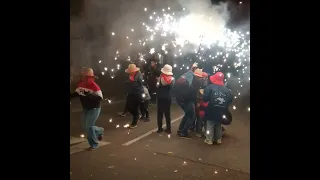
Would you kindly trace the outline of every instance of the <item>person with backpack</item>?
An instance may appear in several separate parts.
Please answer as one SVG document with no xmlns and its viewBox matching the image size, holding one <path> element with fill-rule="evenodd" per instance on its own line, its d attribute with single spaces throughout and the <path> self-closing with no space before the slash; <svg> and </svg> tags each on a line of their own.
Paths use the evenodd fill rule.
<svg viewBox="0 0 320 180">
<path fill-rule="evenodd" d="M 162 72 L 159 79 L 157 83 L 157 117 L 158 131 L 156 132 L 160 133 L 163 132 L 162 124 L 163 119 L 163 115 L 165 116 L 166 120 L 166 127 L 165 131 L 167 134 L 171 134 L 171 90 L 174 84 L 174 80 L 172 70 L 172 66 L 167 64 L 166 65 L 165 64 L 161 70 L 161 72 Z"/>
<path fill-rule="evenodd" d="M 137 125 L 139 118 L 139 107 L 142 101 L 143 93 L 144 95 L 143 82 L 143 78 L 139 68 L 137 68 L 135 64 L 129 64 L 127 69 L 124 71 L 129 74 L 129 77 L 126 83 L 128 89 L 127 94 L 128 92 L 127 99 L 127 106 L 128 110 L 132 115 L 133 117 L 132 122 L 129 128 L 133 128 L 137 127 Z"/>
<path fill-rule="evenodd" d="M 201 86 L 202 80 L 201 81 L 202 75 L 202 70 L 200 69 L 196 69 L 193 73 L 192 70 L 191 70 L 182 75 L 181 77 L 177 79 L 175 86 L 175 93 L 177 104 L 181 107 L 185 114 L 181 121 L 177 134 L 181 138 L 185 138 L 188 139 L 192 137 L 188 135 L 188 131 L 193 124 L 195 120 L 196 117 L 195 112 L 195 107 L 197 99 L 197 93 Z"/>
<path fill-rule="evenodd" d="M 204 142 L 209 145 L 212 145 L 214 141 L 218 144 L 222 143 L 221 138 L 222 140 L 222 124 L 229 115 L 230 118 L 230 113 L 228 110 L 229 105 L 232 103 L 233 97 L 230 90 L 224 86 L 224 74 L 221 72 L 217 72 L 216 74 L 212 75 L 209 79 L 211 83 L 204 89 L 203 102 L 209 102 L 208 106 L 205 110 L 205 119 L 207 124 L 206 134 L 206 138 Z"/>
<path fill-rule="evenodd" d="M 95 76 L 94 77 L 93 69 L 89 68 L 85 68 L 83 73 L 82 74 L 82 78 L 79 83 L 77 89 L 76 87 L 75 93 L 70 94 L 70 99 L 75 97 L 79 97 L 83 110 L 84 115 L 83 122 L 84 120 L 83 125 L 85 130 L 87 134 L 87 139 L 90 146 L 87 150 L 93 150 L 97 148 L 98 146 L 98 140 L 101 141 L 103 136 L 104 130 L 104 128 L 96 126 L 95 125 L 96 122 L 100 114 L 101 108 L 101 102 L 103 98 L 102 92 L 99 86 L 94 82 Z"/>
</svg>

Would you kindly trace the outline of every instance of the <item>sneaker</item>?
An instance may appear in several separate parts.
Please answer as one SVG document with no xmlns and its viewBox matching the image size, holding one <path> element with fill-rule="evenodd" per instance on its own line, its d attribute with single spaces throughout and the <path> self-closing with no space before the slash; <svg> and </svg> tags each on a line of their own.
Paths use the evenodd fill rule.
<svg viewBox="0 0 320 180">
<path fill-rule="evenodd" d="M 151 120 L 149 118 L 145 118 L 144 121 L 145 122 L 149 122 Z"/>
<path fill-rule="evenodd" d="M 92 151 L 96 149 L 97 148 L 90 147 L 86 149 L 88 150 L 86 151 Z"/>
<path fill-rule="evenodd" d="M 218 144 L 221 144 L 223 142 L 221 141 L 223 140 L 220 139 L 216 140 L 217 145 Z"/>
<path fill-rule="evenodd" d="M 129 128 L 132 129 L 137 127 L 137 124 L 133 125 L 130 125 Z"/>
<path fill-rule="evenodd" d="M 116 114 L 120 115 L 118 116 L 125 117 L 126 115 L 127 114 L 120 112 Z"/>
<path fill-rule="evenodd" d="M 196 136 L 200 138 L 202 137 L 202 134 L 200 133 L 196 133 Z"/>
<path fill-rule="evenodd" d="M 162 133 L 163 131 L 163 129 L 158 129 L 157 133 Z"/>
<path fill-rule="evenodd" d="M 177 133 L 177 134 L 179 137 L 181 133 L 182 132 L 178 130 Z"/>
<path fill-rule="evenodd" d="M 184 135 L 180 134 L 180 138 L 185 139 L 190 139 L 193 138 L 189 135 Z"/>
<path fill-rule="evenodd" d="M 165 133 L 170 134 L 171 134 L 171 129 L 165 129 Z"/>
<path fill-rule="evenodd" d="M 142 117 L 141 113 L 140 115 L 139 113 L 139 119 L 138 117 L 139 121 Z"/>
<path fill-rule="evenodd" d="M 212 145 L 213 144 L 212 140 L 209 140 L 205 139 L 204 142 L 209 145 Z"/>
<path fill-rule="evenodd" d="M 99 135 L 101 136 L 98 136 L 98 140 L 101 141 L 102 141 L 103 137 L 103 135 Z"/>
</svg>

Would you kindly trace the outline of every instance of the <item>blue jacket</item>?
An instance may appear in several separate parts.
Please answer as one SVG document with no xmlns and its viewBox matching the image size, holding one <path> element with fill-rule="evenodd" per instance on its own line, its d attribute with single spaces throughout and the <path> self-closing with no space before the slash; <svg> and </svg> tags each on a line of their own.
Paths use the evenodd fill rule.
<svg viewBox="0 0 320 180">
<path fill-rule="evenodd" d="M 232 103 L 233 97 L 230 90 L 224 86 L 217 85 L 215 84 L 209 84 L 204 90 L 203 101 L 205 102 L 209 102 L 209 104 L 205 111 L 205 116 L 207 120 L 210 120 L 219 121 L 219 118 L 215 115 L 221 114 L 225 114 L 228 109 L 229 105 Z"/>
</svg>

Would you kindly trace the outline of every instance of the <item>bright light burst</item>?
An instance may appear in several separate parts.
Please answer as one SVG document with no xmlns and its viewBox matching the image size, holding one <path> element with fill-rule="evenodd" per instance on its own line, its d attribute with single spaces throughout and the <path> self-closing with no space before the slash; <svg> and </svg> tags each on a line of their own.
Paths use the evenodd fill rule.
<svg viewBox="0 0 320 180">
<path fill-rule="evenodd" d="M 141 11 L 144 11 L 145 17 L 140 24 L 143 31 L 138 33 L 143 35 L 135 42 L 130 33 L 136 34 L 142 29 L 138 27 L 132 27 L 128 29 L 128 34 L 122 34 L 120 35 L 115 32 L 111 32 L 112 40 L 116 41 L 119 36 L 128 41 L 128 48 L 138 53 L 138 59 L 145 62 L 145 57 L 147 54 L 152 55 L 156 55 L 160 58 L 167 55 L 172 55 L 174 69 L 184 71 L 188 70 L 192 63 L 201 61 L 205 63 L 208 62 L 213 62 L 212 73 L 222 70 L 225 74 L 225 81 L 233 77 L 238 78 L 237 84 L 242 88 L 244 83 L 250 81 L 250 32 L 233 31 L 226 28 L 222 19 L 201 14 L 190 13 L 184 8 L 179 11 L 173 12 L 170 7 L 162 8 L 157 12 L 152 12 L 146 7 L 142 7 Z M 120 54 L 128 49 L 121 50 L 118 49 L 113 57 L 116 60 L 128 55 L 126 54 Z M 118 64 L 116 70 L 108 73 L 114 78 L 114 74 L 119 68 Z M 190 53 L 194 56 L 191 58 L 186 58 Z M 240 96 L 240 89 L 234 95 Z M 131 62 L 131 58 L 129 55 L 126 59 Z M 182 63 L 178 61 L 179 58 L 184 59 Z M 132 56 L 132 59 L 137 58 Z M 144 50 L 148 48 L 147 52 Z"/>
</svg>

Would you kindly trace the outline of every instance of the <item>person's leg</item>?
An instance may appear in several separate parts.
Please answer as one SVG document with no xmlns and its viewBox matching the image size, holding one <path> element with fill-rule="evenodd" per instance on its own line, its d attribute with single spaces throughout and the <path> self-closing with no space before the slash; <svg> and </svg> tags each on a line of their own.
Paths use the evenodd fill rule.
<svg viewBox="0 0 320 180">
<path fill-rule="evenodd" d="M 83 110 L 83 114 L 82 123 L 82 127 L 85 133 L 86 134 L 87 134 L 87 130 L 88 128 L 87 124 L 88 118 L 90 118 L 88 115 L 88 110 L 84 109 Z"/>
<path fill-rule="evenodd" d="M 134 96 L 130 95 L 128 98 L 128 110 L 132 115 L 132 122 L 129 128 L 133 128 L 137 126 L 137 124 L 139 117 L 139 104 L 137 100 L 136 100 Z"/>
<path fill-rule="evenodd" d="M 117 114 L 123 117 L 125 117 L 127 112 L 128 112 L 128 96 L 126 96 L 126 100 L 123 112 L 120 112 Z"/>
<path fill-rule="evenodd" d="M 133 101 L 132 114 L 133 118 L 132 123 L 130 127 L 132 128 L 136 127 L 139 119 L 139 106 L 140 104 L 139 99 L 134 98 Z"/>
<path fill-rule="evenodd" d="M 163 105 L 163 101 L 162 99 L 158 99 L 157 102 L 157 119 L 158 131 L 156 132 L 160 133 L 163 132 L 162 124 L 164 111 Z"/>
<path fill-rule="evenodd" d="M 145 119 L 145 112 L 144 101 L 140 103 L 139 106 L 141 117 L 141 119 Z"/>
<path fill-rule="evenodd" d="M 181 138 L 192 138 L 188 135 L 188 131 L 190 127 L 194 121 L 195 117 L 195 113 L 194 104 L 193 102 L 188 102 L 186 106 L 187 114 L 186 112 L 187 120 L 180 135 Z"/>
<path fill-rule="evenodd" d="M 214 126 L 214 138 L 213 136 L 214 141 L 218 144 L 221 144 L 222 143 L 221 138 L 221 128 L 222 130 L 221 125 L 221 123 L 216 123 L 215 121 Z"/>
<path fill-rule="evenodd" d="M 144 104 L 145 118 L 145 122 L 146 122 L 150 121 L 149 116 L 148 105 L 149 107 L 149 101 L 145 101 Z"/>
<path fill-rule="evenodd" d="M 166 133 L 171 134 L 171 99 L 166 99 L 164 102 L 164 113 L 166 120 Z"/>
<path fill-rule="evenodd" d="M 204 142 L 210 145 L 214 144 L 213 143 L 213 130 L 214 132 L 213 127 L 213 123 L 212 121 L 208 121 L 207 119 L 206 124 L 206 135 L 205 133 L 206 138 Z"/>
<path fill-rule="evenodd" d="M 178 101 L 177 102 L 177 103 L 184 112 L 184 115 L 179 125 L 179 126 L 178 130 L 177 135 L 180 135 L 186 122 L 188 118 L 187 114 L 185 113 L 187 113 L 186 104 L 184 102 Z"/>
<path fill-rule="evenodd" d="M 98 119 L 101 109 L 102 108 L 93 108 L 95 109 L 90 109 L 88 112 L 87 120 L 88 130 L 87 128 L 88 134 L 88 138 L 87 136 L 88 142 L 89 144 L 92 149 L 94 149 L 98 147 L 98 137 L 102 137 L 103 135 L 104 128 L 99 127 L 95 126 L 96 120 Z"/>
<path fill-rule="evenodd" d="M 202 129 L 203 125 L 202 118 L 201 119 L 199 115 L 199 111 L 198 109 L 196 116 L 196 135 L 197 137 L 201 137 Z"/>
</svg>

